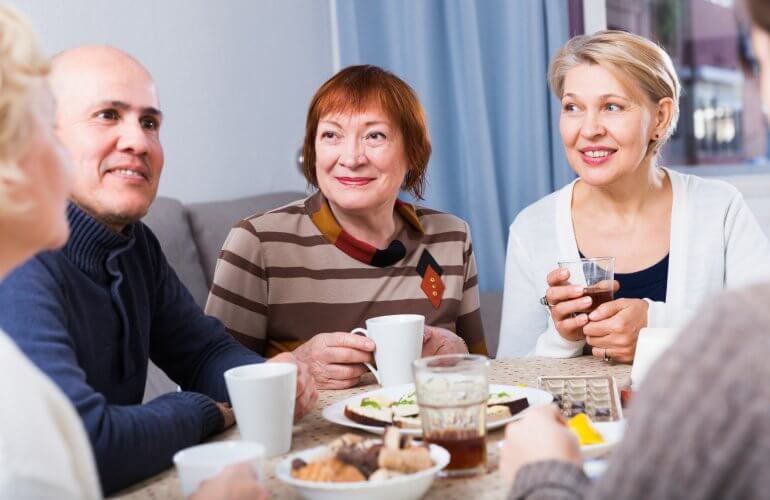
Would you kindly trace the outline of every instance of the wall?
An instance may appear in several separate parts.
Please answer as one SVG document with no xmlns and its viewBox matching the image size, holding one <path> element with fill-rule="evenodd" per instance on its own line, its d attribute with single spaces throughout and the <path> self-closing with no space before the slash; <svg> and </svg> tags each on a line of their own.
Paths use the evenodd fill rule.
<svg viewBox="0 0 770 500">
<path fill-rule="evenodd" d="M 47 51 L 52 54 L 70 47 L 91 43 L 107 43 L 126 50 L 144 63 L 156 79 L 165 116 L 161 135 L 166 155 L 166 164 L 160 187 L 160 194 L 179 198 L 186 202 L 225 199 L 279 190 L 304 190 L 305 182 L 296 169 L 295 158 L 302 139 L 306 109 L 313 92 L 333 72 L 329 2 L 294 0 L 229 0 L 223 3 L 200 0 L 133 0 L 129 2 L 107 2 L 95 0 L 14 0 L 14 4 L 31 18 Z"/>
</svg>

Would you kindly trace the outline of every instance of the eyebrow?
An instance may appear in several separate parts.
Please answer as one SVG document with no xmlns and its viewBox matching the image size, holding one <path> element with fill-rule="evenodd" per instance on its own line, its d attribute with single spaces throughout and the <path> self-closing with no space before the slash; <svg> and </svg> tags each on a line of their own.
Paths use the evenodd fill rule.
<svg viewBox="0 0 770 500">
<path fill-rule="evenodd" d="M 128 110 L 133 109 L 131 105 L 123 101 L 115 100 L 108 100 L 99 102 L 94 105 L 95 108 L 115 108 L 121 110 Z M 159 109 L 152 107 L 143 107 L 139 108 L 140 114 L 144 116 L 149 115 L 156 116 L 162 119 L 163 113 Z"/>
<path fill-rule="evenodd" d="M 620 95 L 614 94 L 603 94 L 599 96 L 599 97 L 604 100 L 613 98 L 625 100 L 626 101 L 630 101 L 630 99 L 626 97 Z M 575 94 L 571 93 L 565 93 L 562 98 L 569 97 L 575 98 L 579 97 Z"/>
</svg>

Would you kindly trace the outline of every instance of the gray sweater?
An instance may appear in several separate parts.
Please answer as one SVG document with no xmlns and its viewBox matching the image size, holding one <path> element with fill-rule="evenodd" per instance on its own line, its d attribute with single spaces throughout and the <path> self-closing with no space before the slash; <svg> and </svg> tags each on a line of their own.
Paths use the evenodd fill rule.
<svg viewBox="0 0 770 500">
<path fill-rule="evenodd" d="M 700 311 L 698 317 L 687 326 L 674 346 L 654 365 L 634 402 L 625 438 L 612 455 L 607 472 L 595 483 L 589 481 L 577 465 L 560 461 L 545 461 L 524 466 L 517 475 L 509 499 L 539 500 L 544 499 L 766 499 L 770 498 L 770 285 L 761 285 L 719 296 Z"/>
</svg>

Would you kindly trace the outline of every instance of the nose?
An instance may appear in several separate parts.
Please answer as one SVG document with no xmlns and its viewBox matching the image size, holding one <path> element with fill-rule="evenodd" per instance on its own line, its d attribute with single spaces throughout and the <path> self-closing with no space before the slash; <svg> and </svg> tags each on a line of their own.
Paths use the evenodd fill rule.
<svg viewBox="0 0 770 500">
<path fill-rule="evenodd" d="M 341 166 L 352 169 L 360 166 L 366 163 L 366 156 L 364 150 L 363 141 L 356 137 L 351 137 L 346 140 L 338 161 Z"/>
<path fill-rule="evenodd" d="M 605 134 L 606 130 L 601 120 L 599 113 L 590 109 L 589 111 L 585 113 L 583 123 L 582 121 L 580 132 L 583 137 L 592 138 L 603 135 Z"/>
<path fill-rule="evenodd" d="M 137 155 L 142 155 L 148 152 L 149 146 L 149 140 L 145 131 L 139 123 L 132 123 L 127 121 L 121 125 L 118 141 L 118 149 L 122 152 L 131 153 Z"/>
</svg>

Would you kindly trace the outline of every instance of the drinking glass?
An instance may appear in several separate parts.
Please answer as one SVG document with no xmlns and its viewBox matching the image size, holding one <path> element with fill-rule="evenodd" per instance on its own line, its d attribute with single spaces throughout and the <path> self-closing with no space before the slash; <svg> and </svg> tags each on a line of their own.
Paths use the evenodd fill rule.
<svg viewBox="0 0 770 500">
<path fill-rule="evenodd" d="M 572 285 L 580 285 L 585 288 L 584 295 L 592 297 L 592 303 L 587 309 L 581 312 L 588 313 L 592 312 L 600 305 L 606 302 L 613 300 L 614 290 L 614 265 L 615 261 L 614 257 L 601 257 L 597 258 L 582 258 L 578 260 L 570 261 L 562 261 L 558 262 L 559 268 L 564 268 L 568 269 L 570 273 L 569 282 Z"/>
<path fill-rule="evenodd" d="M 417 400 L 419 405 L 424 440 L 443 447 L 450 452 L 450 461 L 445 470 L 440 473 L 444 476 L 464 476 L 484 473 L 486 469 L 487 454 L 486 449 L 486 406 L 489 395 L 488 388 L 489 361 L 484 355 L 454 354 L 429 357 L 413 361 L 413 366 Z"/>
</svg>

